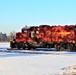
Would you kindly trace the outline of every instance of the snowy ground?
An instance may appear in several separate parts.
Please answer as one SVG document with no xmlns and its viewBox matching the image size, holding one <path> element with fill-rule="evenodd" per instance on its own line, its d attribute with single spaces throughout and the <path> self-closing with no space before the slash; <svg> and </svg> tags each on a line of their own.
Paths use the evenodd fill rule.
<svg viewBox="0 0 76 75">
<path fill-rule="evenodd" d="M 76 52 L 58 52 L 54 51 L 53 53 L 53 51 L 49 52 L 48 50 L 49 54 L 35 54 L 19 53 L 14 53 L 0 52 L 0 75 L 56 75 L 68 72 L 76 72 L 76 70 L 64 70 L 63 68 L 65 67 L 72 66 L 76 65 Z M 9 48 L 9 44 L 7 44 L 1 45 L 0 43 L 0 50 L 4 49 Z"/>
</svg>

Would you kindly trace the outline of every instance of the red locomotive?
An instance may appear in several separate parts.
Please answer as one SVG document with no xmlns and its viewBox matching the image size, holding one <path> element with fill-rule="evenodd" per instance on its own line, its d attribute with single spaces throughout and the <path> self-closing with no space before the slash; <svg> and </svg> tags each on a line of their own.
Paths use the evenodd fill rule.
<svg viewBox="0 0 76 75">
<path fill-rule="evenodd" d="M 39 26 L 33 26 L 29 27 L 25 26 L 26 27 L 22 28 L 21 32 L 17 32 L 16 35 L 16 37 L 11 41 L 10 42 L 10 46 L 12 49 L 15 48 L 20 49 L 24 49 L 28 48 L 29 49 L 34 48 L 32 49 L 39 48 L 52 48 L 52 47 L 57 49 L 55 50 L 61 50 L 68 49 L 72 51 L 76 51 L 76 25 L 71 25 L 59 26 L 61 25 L 55 26 L 45 25 L 41 25 Z"/>
</svg>

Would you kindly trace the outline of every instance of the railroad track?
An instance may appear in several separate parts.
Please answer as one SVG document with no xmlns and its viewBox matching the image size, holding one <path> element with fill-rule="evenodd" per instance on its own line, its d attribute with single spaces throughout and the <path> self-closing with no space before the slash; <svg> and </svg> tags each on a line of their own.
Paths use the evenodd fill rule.
<svg viewBox="0 0 76 75">
<path fill-rule="evenodd" d="M 51 51 L 47 51 L 37 50 L 38 51 L 34 50 L 10 50 L 6 49 L 8 50 L 0 50 L 0 52 L 4 52 L 13 53 L 21 53 L 34 54 L 51 54 Z"/>
<path fill-rule="evenodd" d="M 61 54 L 57 52 L 63 52 L 61 51 L 51 50 L 47 49 L 49 50 L 45 49 L 44 50 L 42 49 L 38 50 L 40 49 L 35 50 L 37 49 L 33 50 L 34 49 L 30 50 L 25 49 L 27 50 L 20 49 L 22 50 L 15 49 L 5 48 L 0 48 L 0 52 L 4 52 L 13 53 L 19 53 L 32 54 Z M 67 51 L 62 51 L 65 52 L 69 52 Z"/>
</svg>

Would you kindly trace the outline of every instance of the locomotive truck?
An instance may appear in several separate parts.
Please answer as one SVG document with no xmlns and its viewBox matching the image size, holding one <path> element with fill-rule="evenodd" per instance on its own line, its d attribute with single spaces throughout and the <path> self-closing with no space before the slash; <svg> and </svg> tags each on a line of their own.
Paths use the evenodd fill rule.
<svg viewBox="0 0 76 75">
<path fill-rule="evenodd" d="M 58 25 L 59 26 L 55 25 L 54 26 L 46 25 L 40 25 L 38 26 L 29 26 L 31 27 L 26 26 L 21 29 L 21 32 L 17 32 L 16 34 L 16 38 L 15 36 L 10 42 L 10 45 L 11 49 L 29 49 L 29 50 L 37 48 L 56 48 L 56 50 L 63 51 L 65 50 L 76 51 L 76 25 L 66 25 L 62 26 Z"/>
</svg>

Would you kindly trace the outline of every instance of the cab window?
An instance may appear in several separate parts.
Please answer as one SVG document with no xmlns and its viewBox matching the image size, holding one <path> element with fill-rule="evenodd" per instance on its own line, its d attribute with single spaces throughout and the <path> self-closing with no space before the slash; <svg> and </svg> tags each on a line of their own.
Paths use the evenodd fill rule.
<svg viewBox="0 0 76 75">
<path fill-rule="evenodd" d="M 24 33 L 27 33 L 27 30 L 24 30 Z"/>
</svg>

